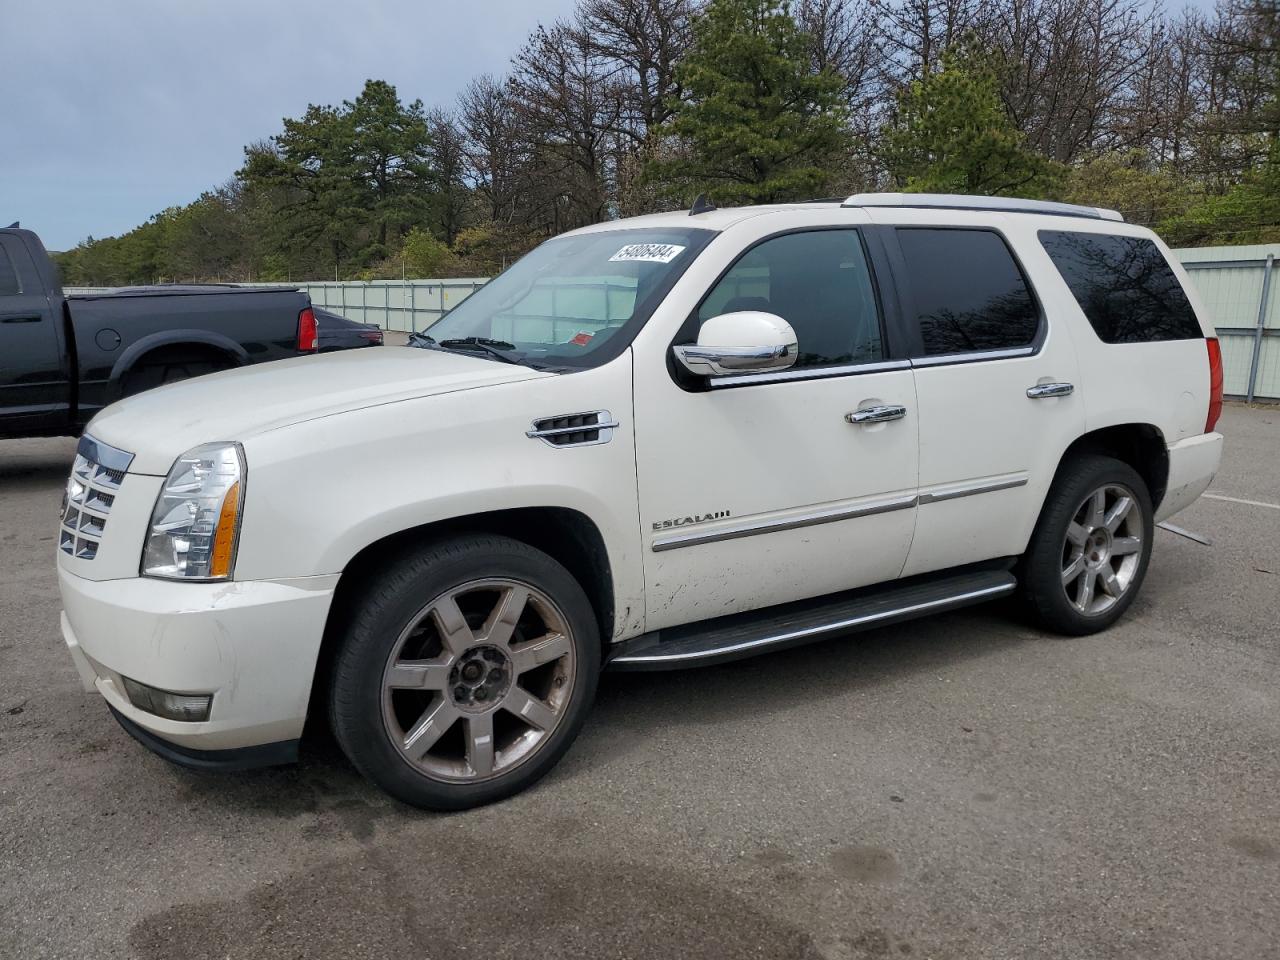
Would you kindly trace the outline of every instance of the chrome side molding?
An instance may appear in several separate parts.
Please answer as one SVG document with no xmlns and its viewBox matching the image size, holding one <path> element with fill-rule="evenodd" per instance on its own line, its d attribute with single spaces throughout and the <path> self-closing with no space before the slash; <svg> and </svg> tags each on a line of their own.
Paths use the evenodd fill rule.
<svg viewBox="0 0 1280 960">
<path fill-rule="evenodd" d="M 846 506 L 817 510 L 797 515 L 764 519 L 748 519 L 742 523 L 713 530 L 698 531 L 655 538 L 652 545 L 653 552 L 658 552 L 690 546 L 834 522 L 915 507 L 916 497 L 912 494 L 905 494 Z"/>
<path fill-rule="evenodd" d="M 937 355 L 915 358 L 910 362 L 912 367 L 919 368 L 1025 357 L 1036 353 L 1035 346 L 1027 346 L 981 351 Z"/>
<path fill-rule="evenodd" d="M 826 367 L 806 367 L 781 371 L 737 375 L 716 378 L 710 381 L 710 386 L 714 389 L 743 385 L 795 380 L 809 380 L 881 372 L 885 371 L 910 369 L 912 365 L 909 360 L 896 360 L 851 364 L 844 364 Z"/>
<path fill-rule="evenodd" d="M 853 504 L 824 508 L 787 516 L 762 518 L 758 515 L 738 519 L 737 523 L 712 529 L 701 529 L 658 537 L 653 540 L 651 550 L 657 552 L 858 518 L 960 498 L 1024 486 L 1030 481 L 1026 473 L 1018 473 L 932 486 L 913 494 L 899 494 Z"/>
<path fill-rule="evenodd" d="M 1005 475 L 930 487 L 922 490 L 919 495 L 918 501 L 921 505 L 1023 486 L 1029 482 L 1027 473 Z"/>
</svg>

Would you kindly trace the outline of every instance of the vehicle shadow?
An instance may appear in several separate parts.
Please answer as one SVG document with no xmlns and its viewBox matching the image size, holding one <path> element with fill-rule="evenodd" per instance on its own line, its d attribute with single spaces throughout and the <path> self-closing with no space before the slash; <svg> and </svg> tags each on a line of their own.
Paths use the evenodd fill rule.
<svg viewBox="0 0 1280 960">
<path fill-rule="evenodd" d="M 739 724 L 758 726 L 765 717 L 794 709 L 796 703 L 835 698 L 977 657 L 989 656 L 1044 637 L 1022 623 L 1016 605 L 1007 601 L 867 632 L 833 637 L 813 644 L 717 666 L 653 673 L 604 673 L 596 703 L 579 740 L 543 783 L 554 789 L 591 776 L 594 764 L 612 760 L 645 743 L 649 736 L 690 724 L 721 727 L 728 738 Z M 332 829 L 360 840 L 370 839 L 379 820 L 429 816 L 389 799 L 359 775 L 321 723 L 308 725 L 297 766 L 224 774 L 189 771 L 152 757 L 149 761 L 187 803 L 271 820 L 305 818 L 309 831 Z"/>
<path fill-rule="evenodd" d="M 692 724 L 731 727 L 741 722 L 755 724 L 769 715 L 792 710 L 798 701 L 812 702 L 838 697 L 973 658 L 993 655 L 1042 636 L 1025 624 L 1016 602 L 1002 601 L 980 607 L 868 631 L 836 635 L 814 643 L 720 665 L 667 672 L 604 673 L 595 708 L 583 737 L 588 746 L 593 738 L 627 739 L 668 726 Z"/>
<path fill-rule="evenodd" d="M 44 439 L 0 440 L 0 485 L 8 485 L 36 487 L 42 483 L 50 483 L 56 487 L 61 485 L 65 480 L 74 458 L 77 440 L 73 437 Z"/>
</svg>

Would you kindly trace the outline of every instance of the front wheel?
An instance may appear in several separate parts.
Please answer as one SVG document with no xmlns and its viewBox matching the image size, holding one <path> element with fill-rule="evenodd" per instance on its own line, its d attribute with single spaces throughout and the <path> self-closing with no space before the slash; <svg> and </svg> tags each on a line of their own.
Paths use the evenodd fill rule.
<svg viewBox="0 0 1280 960">
<path fill-rule="evenodd" d="M 600 668 L 600 644 L 593 609 L 578 582 L 556 560 L 522 543 L 502 537 L 480 536 L 444 541 L 409 555 L 387 569 L 357 608 L 334 667 L 330 710 L 338 741 L 357 769 L 405 803 L 431 809 L 462 809 L 497 800 L 524 789 L 550 770 L 576 738 L 592 701 Z"/>
<path fill-rule="evenodd" d="M 1064 465 L 1050 490 L 1023 563 L 1023 593 L 1031 611 L 1042 626 L 1059 633 L 1080 635 L 1101 631 L 1116 621 L 1134 600 L 1144 578 L 1151 553 L 1154 530 L 1153 510 L 1148 489 L 1141 476 L 1127 464 L 1109 457 L 1086 454 Z"/>
</svg>

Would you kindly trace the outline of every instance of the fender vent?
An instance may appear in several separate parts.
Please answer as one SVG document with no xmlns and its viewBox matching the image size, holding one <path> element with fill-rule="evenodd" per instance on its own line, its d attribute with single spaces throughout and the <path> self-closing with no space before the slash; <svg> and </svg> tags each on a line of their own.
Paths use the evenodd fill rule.
<svg viewBox="0 0 1280 960">
<path fill-rule="evenodd" d="M 526 432 L 526 436 L 540 440 L 554 447 L 585 446 L 606 443 L 611 439 L 613 429 L 619 426 L 607 410 L 596 411 L 544 418 L 533 422 L 532 429 Z"/>
</svg>

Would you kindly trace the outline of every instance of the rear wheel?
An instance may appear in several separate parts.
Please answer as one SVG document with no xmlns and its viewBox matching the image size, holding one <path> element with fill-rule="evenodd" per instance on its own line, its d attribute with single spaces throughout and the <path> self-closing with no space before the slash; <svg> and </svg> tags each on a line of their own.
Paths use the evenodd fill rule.
<svg viewBox="0 0 1280 960">
<path fill-rule="evenodd" d="M 141 362 L 125 373 L 121 380 L 121 397 L 127 397 L 169 383 L 228 369 L 233 365 L 224 357 L 197 351 L 167 351 L 161 350 L 142 358 Z"/>
<path fill-rule="evenodd" d="M 1153 509 L 1145 482 L 1130 466 L 1112 458 L 1087 454 L 1063 466 L 1048 495 L 1023 564 L 1023 593 L 1033 614 L 1042 625 L 1056 632 L 1079 635 L 1099 631 L 1113 624 L 1132 603 L 1142 583 L 1149 562 L 1154 531 Z"/>
<path fill-rule="evenodd" d="M 442 542 L 401 559 L 378 580 L 377 590 L 360 602 L 336 662 L 331 689 L 331 715 L 339 744 L 362 773 L 403 802 L 432 809 L 461 809 L 497 800 L 526 788 L 551 769 L 576 738 L 593 698 L 600 666 L 600 644 L 593 610 L 577 581 L 554 559 L 522 543 L 500 537 L 480 536 Z"/>
</svg>

